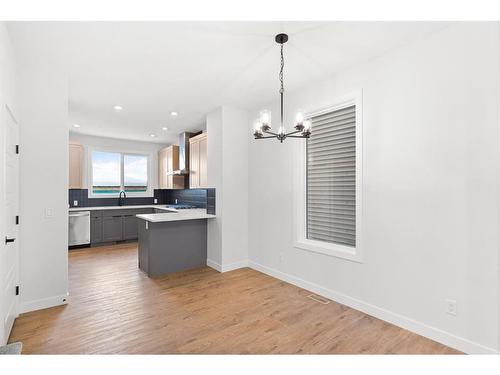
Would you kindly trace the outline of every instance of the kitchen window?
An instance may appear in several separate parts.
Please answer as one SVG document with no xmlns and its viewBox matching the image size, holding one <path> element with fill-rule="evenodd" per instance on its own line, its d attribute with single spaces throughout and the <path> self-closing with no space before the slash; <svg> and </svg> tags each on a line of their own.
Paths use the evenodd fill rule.
<svg viewBox="0 0 500 375">
<path fill-rule="evenodd" d="M 361 261 L 360 231 L 361 221 L 361 195 L 362 163 L 361 104 L 360 95 L 354 95 L 333 106 L 309 113 L 312 123 L 312 133 L 299 153 L 302 157 L 299 163 L 303 168 L 296 178 L 299 196 L 296 210 L 297 236 L 295 243 L 296 247 L 352 260 Z"/>
<path fill-rule="evenodd" d="M 129 196 L 150 196 L 149 171 L 149 155 L 96 150 L 91 150 L 90 164 L 91 190 L 88 196 L 95 197 L 101 197 L 118 196 L 120 191 L 124 191 Z"/>
</svg>

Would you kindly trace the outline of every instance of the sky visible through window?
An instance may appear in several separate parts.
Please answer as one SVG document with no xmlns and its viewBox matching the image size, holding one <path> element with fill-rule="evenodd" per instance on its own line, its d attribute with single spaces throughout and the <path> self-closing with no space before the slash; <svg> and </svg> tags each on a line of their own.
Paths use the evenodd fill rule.
<svg viewBox="0 0 500 375">
<path fill-rule="evenodd" d="M 92 156 L 93 194 L 114 194 L 119 192 L 122 188 L 121 184 L 123 179 L 125 192 L 143 192 L 147 191 L 148 180 L 148 157 L 143 155 L 123 155 L 124 166 L 123 171 L 124 175 L 122 180 L 121 171 L 122 156 L 120 153 L 93 151 Z"/>
<path fill-rule="evenodd" d="M 124 185 L 126 190 L 132 187 L 147 187 L 147 157 L 139 155 L 124 155 Z M 135 189 L 130 189 L 133 191 Z"/>
</svg>

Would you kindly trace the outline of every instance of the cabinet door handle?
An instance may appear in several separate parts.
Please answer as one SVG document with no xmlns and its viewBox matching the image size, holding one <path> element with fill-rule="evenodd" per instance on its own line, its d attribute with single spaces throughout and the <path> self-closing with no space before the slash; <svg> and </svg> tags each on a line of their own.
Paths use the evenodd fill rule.
<svg viewBox="0 0 500 375">
<path fill-rule="evenodd" d="M 111 216 L 114 218 L 118 218 L 123 216 L 120 215 L 116 215 L 118 216 Z"/>
<path fill-rule="evenodd" d="M 15 238 L 11 238 L 5 237 L 5 243 L 8 244 L 6 243 L 11 243 L 15 241 Z"/>
</svg>

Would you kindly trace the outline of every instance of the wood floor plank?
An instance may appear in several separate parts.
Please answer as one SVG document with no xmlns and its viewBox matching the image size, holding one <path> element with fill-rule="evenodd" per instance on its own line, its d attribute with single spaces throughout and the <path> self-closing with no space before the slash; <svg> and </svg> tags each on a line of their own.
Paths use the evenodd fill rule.
<svg viewBox="0 0 500 375">
<path fill-rule="evenodd" d="M 459 352 L 428 339 L 334 302 L 323 304 L 308 298 L 309 292 L 246 267 L 222 274 L 208 267 L 192 270 L 154 279 L 149 278 L 137 268 L 137 243 L 127 243 L 118 245 L 71 251 L 69 255 L 69 275 L 70 295 L 68 305 L 23 314 L 15 322 L 9 342 L 22 341 L 24 354 L 127 354 L 222 353 L 257 354 L 283 353 L 380 354 L 455 354 Z"/>
</svg>

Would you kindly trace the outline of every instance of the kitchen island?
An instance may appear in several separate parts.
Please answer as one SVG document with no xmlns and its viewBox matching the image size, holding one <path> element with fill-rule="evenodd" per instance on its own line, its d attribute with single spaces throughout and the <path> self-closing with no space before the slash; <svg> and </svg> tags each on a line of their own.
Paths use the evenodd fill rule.
<svg viewBox="0 0 500 375">
<path fill-rule="evenodd" d="M 157 277 L 184 270 L 205 266 L 207 259 L 207 220 L 215 218 L 215 215 L 207 214 L 205 209 L 191 209 L 170 212 L 151 214 L 142 214 L 136 215 L 139 222 L 139 239 L 138 248 L 139 268 L 150 277 Z"/>
</svg>

